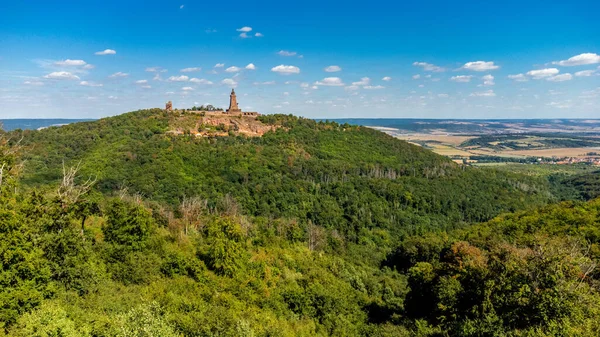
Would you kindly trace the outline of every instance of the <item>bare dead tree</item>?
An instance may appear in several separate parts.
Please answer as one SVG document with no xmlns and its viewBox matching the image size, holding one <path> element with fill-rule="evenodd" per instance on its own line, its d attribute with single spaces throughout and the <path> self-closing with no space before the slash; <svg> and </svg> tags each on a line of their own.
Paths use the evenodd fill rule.
<svg viewBox="0 0 600 337">
<path fill-rule="evenodd" d="M 193 226 L 195 231 L 201 229 L 201 225 L 200 219 L 202 215 L 206 212 L 208 203 L 207 200 L 204 200 L 197 197 L 191 198 L 184 198 L 179 207 L 181 212 L 184 223 L 184 232 L 187 236 L 190 226 Z"/>
<path fill-rule="evenodd" d="M 75 203 L 84 195 L 88 192 L 97 181 L 96 177 L 90 177 L 85 181 L 79 184 L 75 181 L 81 168 L 81 161 L 74 166 L 66 167 L 63 160 L 63 178 L 57 192 L 58 196 L 64 203 L 71 204 Z"/>
</svg>

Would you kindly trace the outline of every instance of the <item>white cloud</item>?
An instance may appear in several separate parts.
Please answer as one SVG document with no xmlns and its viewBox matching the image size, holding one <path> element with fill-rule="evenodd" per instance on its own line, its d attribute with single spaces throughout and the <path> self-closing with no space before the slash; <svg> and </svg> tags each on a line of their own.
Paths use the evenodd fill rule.
<svg viewBox="0 0 600 337">
<path fill-rule="evenodd" d="M 439 72 L 443 72 L 445 69 L 441 67 L 431 64 L 424 62 L 414 62 L 413 65 L 414 66 L 422 67 L 425 71 Z"/>
<path fill-rule="evenodd" d="M 586 65 L 600 63 L 600 55 L 593 53 L 584 53 L 572 57 L 567 60 L 557 61 L 551 63 L 562 66 L 573 66 Z"/>
<path fill-rule="evenodd" d="M 118 97 L 116 96 L 111 95 L 107 97 L 110 99 L 118 99 Z"/>
<path fill-rule="evenodd" d="M 280 66 L 273 67 L 271 70 L 271 71 L 276 72 L 280 74 L 286 75 L 291 74 L 296 74 L 300 73 L 300 69 L 298 67 L 289 65 L 278 65 Z"/>
<path fill-rule="evenodd" d="M 359 86 L 353 85 L 349 85 L 351 86 L 347 86 L 346 85 L 345 90 L 354 91 L 359 89 Z"/>
<path fill-rule="evenodd" d="M 237 29 L 238 32 L 242 32 L 246 33 L 252 31 L 252 28 L 247 26 Z"/>
<path fill-rule="evenodd" d="M 257 85 L 273 85 L 277 83 L 274 81 L 266 81 L 264 82 L 255 82 L 252 84 Z"/>
<path fill-rule="evenodd" d="M 229 67 L 224 71 L 232 73 L 234 72 L 238 72 L 242 69 L 241 68 L 234 66 L 230 66 L 232 67 Z"/>
<path fill-rule="evenodd" d="M 104 84 L 95 83 L 86 81 L 82 81 L 81 80 L 80 85 L 84 86 L 97 87 L 102 87 L 103 85 Z"/>
<path fill-rule="evenodd" d="M 477 97 L 492 97 L 496 96 L 496 95 L 493 90 L 486 90 L 488 91 L 479 92 L 475 92 L 471 94 L 470 95 L 470 96 Z"/>
<path fill-rule="evenodd" d="M 370 78 L 366 77 L 362 77 L 360 81 L 351 83 L 354 86 L 366 86 L 370 84 Z"/>
<path fill-rule="evenodd" d="M 315 82 L 315 85 L 328 86 L 343 86 L 344 84 L 342 80 L 338 77 L 327 77 L 320 81 Z"/>
<path fill-rule="evenodd" d="M 390 81 L 392 78 L 388 76 L 384 77 L 381 79 L 384 81 Z"/>
<path fill-rule="evenodd" d="M 241 33 L 239 36 L 242 38 L 247 38 L 251 37 L 246 34 L 248 33 L 243 32 L 245 33 Z"/>
<path fill-rule="evenodd" d="M 482 78 L 484 81 L 483 86 L 491 86 L 495 85 L 494 78 L 495 77 L 489 74 L 482 77 Z"/>
<path fill-rule="evenodd" d="M 297 55 L 297 52 L 292 51 L 280 50 L 277 54 L 281 56 L 287 56 L 285 57 L 293 56 Z"/>
<path fill-rule="evenodd" d="M 191 77 L 190 82 L 201 84 L 211 85 L 214 83 L 210 81 L 205 79 L 192 78 Z"/>
<path fill-rule="evenodd" d="M 188 67 L 190 68 L 185 68 L 180 70 L 180 72 L 196 72 L 201 71 L 201 68 L 199 67 Z"/>
<path fill-rule="evenodd" d="M 486 71 L 499 69 L 500 67 L 496 65 L 492 61 L 488 62 L 484 61 L 477 61 L 473 62 L 469 62 L 464 65 L 460 68 L 463 69 L 475 71 Z"/>
<path fill-rule="evenodd" d="M 49 79 L 66 80 L 79 80 L 80 78 L 72 73 L 63 71 L 58 71 L 60 72 L 53 72 L 48 74 L 43 77 Z"/>
<path fill-rule="evenodd" d="M 257 32 L 256 34 L 255 32 L 255 37 L 263 37 L 265 36 L 261 33 Z"/>
<path fill-rule="evenodd" d="M 437 96 L 440 98 L 446 98 L 450 96 L 447 94 L 438 94 Z"/>
<path fill-rule="evenodd" d="M 521 74 L 509 75 L 508 74 L 508 78 L 513 80 L 517 82 L 525 82 L 529 80 L 524 74 L 520 73 Z"/>
<path fill-rule="evenodd" d="M 113 74 L 108 77 L 110 78 L 117 78 L 128 77 L 129 75 L 128 73 L 118 72 L 117 73 L 113 73 Z"/>
<path fill-rule="evenodd" d="M 311 85 L 308 83 L 304 82 L 300 84 L 300 87 L 303 88 L 307 88 Z"/>
<path fill-rule="evenodd" d="M 184 75 L 180 75 L 182 76 L 172 76 L 168 78 L 168 81 L 173 82 L 184 82 L 189 80 L 189 77 Z"/>
<path fill-rule="evenodd" d="M 27 81 L 23 82 L 23 84 L 35 86 L 43 86 L 44 84 L 45 83 L 41 81 L 37 81 L 33 80 L 35 81 Z"/>
<path fill-rule="evenodd" d="M 557 68 L 545 68 L 547 69 L 533 70 L 527 72 L 527 75 L 531 76 L 535 79 L 539 79 L 556 75 L 560 72 Z"/>
<path fill-rule="evenodd" d="M 64 60 L 55 62 L 55 65 L 60 66 L 84 66 L 88 64 L 85 61 L 81 60 L 75 60 L 68 59 Z"/>
<path fill-rule="evenodd" d="M 416 80 L 421 78 L 421 75 L 417 74 L 415 75 L 414 76 L 413 74 L 412 79 Z"/>
<path fill-rule="evenodd" d="M 462 83 L 466 83 L 471 81 L 472 76 L 470 75 L 460 75 L 458 76 L 454 76 L 449 79 L 452 81 Z"/>
<path fill-rule="evenodd" d="M 223 80 L 222 79 L 221 83 L 230 87 L 236 87 L 238 83 L 233 79 L 229 78 L 227 78 Z"/>
<path fill-rule="evenodd" d="M 342 70 L 342 68 L 336 65 L 332 65 L 327 67 L 324 69 L 326 72 L 338 72 Z"/>
<path fill-rule="evenodd" d="M 593 75 L 596 71 L 594 70 L 583 70 L 585 71 L 580 71 L 575 73 L 575 76 L 582 77 L 588 77 Z"/>
<path fill-rule="evenodd" d="M 95 55 L 115 55 L 116 53 L 116 51 L 111 49 L 106 49 L 102 51 L 95 52 Z"/>
<path fill-rule="evenodd" d="M 185 91 L 193 91 L 194 89 L 194 88 L 187 86 L 189 87 L 183 87 L 182 90 Z"/>
<path fill-rule="evenodd" d="M 165 69 L 160 68 L 162 67 L 149 67 L 144 70 L 147 72 L 167 72 L 167 70 Z"/>
<path fill-rule="evenodd" d="M 362 88 L 370 90 L 384 89 L 386 87 L 379 85 L 375 86 L 365 86 Z"/>
<path fill-rule="evenodd" d="M 150 85 L 143 85 L 145 86 L 141 86 L 141 88 L 148 89 L 152 88 L 151 87 Z"/>
<path fill-rule="evenodd" d="M 145 80 L 138 80 L 134 83 L 139 84 L 145 84 L 149 81 Z"/>
<path fill-rule="evenodd" d="M 245 69 L 250 70 L 256 70 L 256 66 L 252 63 L 248 64 L 245 68 Z"/>
<path fill-rule="evenodd" d="M 554 76 L 553 76 L 546 78 L 548 81 L 557 82 L 568 81 L 572 79 L 574 77 L 569 73 L 564 73 L 566 74 L 562 74 Z"/>
<path fill-rule="evenodd" d="M 226 65 L 223 63 L 218 63 L 213 67 L 218 68 L 222 68 Z"/>
</svg>

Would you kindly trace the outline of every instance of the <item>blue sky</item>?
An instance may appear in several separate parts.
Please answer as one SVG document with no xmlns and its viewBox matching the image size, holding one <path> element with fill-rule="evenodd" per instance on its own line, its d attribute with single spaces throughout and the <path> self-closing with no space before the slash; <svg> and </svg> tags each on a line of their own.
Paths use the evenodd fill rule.
<svg viewBox="0 0 600 337">
<path fill-rule="evenodd" d="M 592 0 L 551 3 L 547 1 L 313 1 L 110 1 L 7 1 L 0 2 L 0 103 L 0 118 L 96 118 L 148 107 L 163 107 L 166 100 L 172 100 L 175 107 L 211 104 L 226 108 L 230 88 L 235 86 L 241 108 L 264 113 L 288 113 L 317 118 L 381 117 L 386 118 L 600 118 L 600 2 Z"/>
</svg>

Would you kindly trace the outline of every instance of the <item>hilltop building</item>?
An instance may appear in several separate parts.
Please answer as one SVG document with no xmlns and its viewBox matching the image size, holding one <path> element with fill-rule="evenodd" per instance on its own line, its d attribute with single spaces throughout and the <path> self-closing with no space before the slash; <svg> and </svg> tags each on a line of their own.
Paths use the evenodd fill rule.
<svg viewBox="0 0 600 337">
<path fill-rule="evenodd" d="M 230 96 L 230 101 L 229 108 L 225 111 L 228 113 L 232 114 L 237 113 L 241 113 L 241 108 L 240 110 L 237 102 L 236 95 L 234 89 L 232 89 Z"/>
<path fill-rule="evenodd" d="M 206 116 L 229 116 L 248 117 L 252 117 L 254 118 L 260 115 L 258 112 L 250 112 L 242 111 L 239 107 L 237 100 L 236 94 L 233 88 L 230 95 L 230 100 L 229 107 L 226 111 L 218 110 L 213 110 L 191 111 L 193 112 L 202 114 Z M 171 100 L 166 103 L 165 111 L 173 111 L 172 104 Z"/>
</svg>

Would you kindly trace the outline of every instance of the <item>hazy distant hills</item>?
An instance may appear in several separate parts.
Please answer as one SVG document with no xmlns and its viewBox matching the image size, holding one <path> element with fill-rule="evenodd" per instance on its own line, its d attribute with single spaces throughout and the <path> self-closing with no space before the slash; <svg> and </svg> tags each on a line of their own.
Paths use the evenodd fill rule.
<svg viewBox="0 0 600 337">
<path fill-rule="evenodd" d="M 56 126 L 78 122 L 89 121 L 93 119 L 0 119 L 0 123 L 2 127 L 5 131 L 9 131 L 17 129 L 37 129 L 52 126 Z"/>
</svg>

